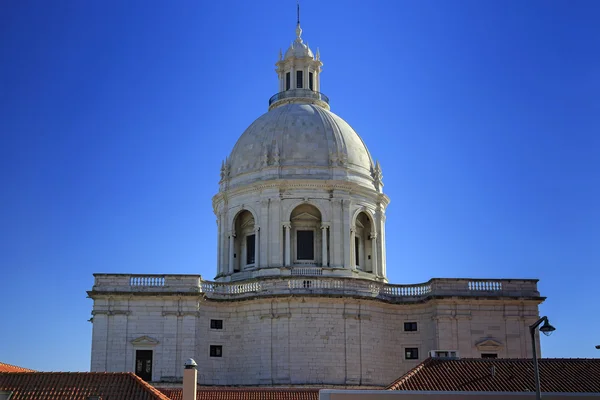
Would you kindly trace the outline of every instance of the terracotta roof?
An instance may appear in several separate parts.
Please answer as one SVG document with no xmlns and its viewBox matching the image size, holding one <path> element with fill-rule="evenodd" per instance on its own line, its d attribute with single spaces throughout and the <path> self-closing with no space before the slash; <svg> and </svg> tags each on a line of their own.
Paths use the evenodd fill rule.
<svg viewBox="0 0 600 400">
<path fill-rule="evenodd" d="M 0 362 L 0 372 L 36 372 L 33 370 L 8 364 Z"/>
<path fill-rule="evenodd" d="M 202 387 L 198 387 L 197 392 L 197 400 L 318 400 L 319 396 L 319 388 L 273 388 L 265 387 L 261 388 L 227 387 L 212 387 L 208 388 Z M 157 388 L 172 400 L 182 400 L 183 396 L 181 388 Z"/>
<path fill-rule="evenodd" d="M 2 372 L 0 376 L 0 391 L 9 391 L 13 393 L 10 400 L 88 400 L 88 396 L 99 396 L 103 400 L 119 400 L 123 399 L 134 400 L 168 400 L 170 399 L 132 373 L 58 372 Z"/>
<path fill-rule="evenodd" d="M 507 392 L 531 392 L 535 391 L 533 364 L 532 359 L 455 359 L 429 358 L 404 375 L 387 387 L 388 390 L 427 391 L 484 391 Z M 541 391 L 558 393 L 575 392 L 595 393 L 600 392 L 600 359 L 557 359 L 539 359 Z"/>
</svg>

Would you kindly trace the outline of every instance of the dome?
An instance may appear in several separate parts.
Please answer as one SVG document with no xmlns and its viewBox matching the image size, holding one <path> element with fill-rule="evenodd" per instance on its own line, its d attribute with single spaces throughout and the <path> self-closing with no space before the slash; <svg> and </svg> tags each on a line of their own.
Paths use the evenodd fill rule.
<svg viewBox="0 0 600 400">
<path fill-rule="evenodd" d="M 286 52 L 284 58 L 288 59 L 292 57 L 298 58 L 307 57 L 314 58 L 313 52 L 311 50 L 308 45 L 298 41 L 294 41 L 290 46 Z"/>
<path fill-rule="evenodd" d="M 362 140 L 350 125 L 337 115 L 315 104 L 290 103 L 282 105 L 264 114 L 252 123 L 239 138 L 228 159 L 227 166 L 231 186 L 251 183 L 252 181 L 270 179 L 339 179 L 347 181 L 353 181 L 370 188 L 374 188 L 372 173 L 374 166 L 370 153 Z"/>
</svg>

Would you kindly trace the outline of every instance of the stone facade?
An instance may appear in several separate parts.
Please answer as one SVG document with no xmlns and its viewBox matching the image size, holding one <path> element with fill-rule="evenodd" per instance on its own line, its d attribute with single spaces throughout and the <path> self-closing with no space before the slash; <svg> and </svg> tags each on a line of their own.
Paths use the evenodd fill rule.
<svg viewBox="0 0 600 400">
<path fill-rule="evenodd" d="M 88 293 L 94 300 L 93 320 L 92 371 L 134 371 L 135 350 L 148 349 L 154 352 L 152 381 L 181 381 L 183 361 L 191 357 L 199 363 L 199 383 L 207 385 L 245 385 L 314 384 L 384 386 L 426 358 L 431 350 L 458 350 L 460 357 L 480 357 L 484 352 L 512 358 L 531 357 L 528 328 L 538 317 L 539 294 L 534 280 L 507 280 L 481 281 L 450 279 L 436 279 L 424 284 L 403 286 L 349 278 L 299 277 L 265 279 L 235 283 L 204 282 L 199 276 L 142 276 L 97 274 L 95 287 Z M 222 357 L 210 357 L 210 345 L 222 346 Z M 418 348 L 417 359 L 406 360 L 405 348 Z M 211 320 L 222 320 L 222 329 L 211 329 Z M 406 322 L 416 322 L 416 331 L 404 331 Z"/>
<path fill-rule="evenodd" d="M 184 361 L 192 357 L 199 363 L 199 385 L 341 385 L 385 386 L 430 355 L 473 357 L 531 357 L 528 326 L 538 319 L 538 306 L 542 301 L 535 280 L 434 279 L 417 285 L 388 285 L 386 275 L 385 212 L 390 200 L 383 192 L 382 167 L 371 156 L 362 139 L 343 119 L 329 111 L 328 98 L 319 92 L 322 61 L 302 42 L 299 24 L 296 40 L 277 64 L 280 92 L 269 100 L 269 111 L 255 121 L 241 136 L 231 153 L 222 163 L 219 191 L 212 200 L 218 227 L 217 274 L 214 282 L 195 275 L 156 275 L 96 274 L 94 287 L 87 293 L 94 300 L 91 371 L 131 371 L 150 381 L 181 382 Z"/>
</svg>

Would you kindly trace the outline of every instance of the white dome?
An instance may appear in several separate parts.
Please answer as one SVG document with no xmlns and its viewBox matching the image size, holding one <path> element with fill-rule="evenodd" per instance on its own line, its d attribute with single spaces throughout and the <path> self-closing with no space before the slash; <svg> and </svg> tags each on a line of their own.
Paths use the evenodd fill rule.
<svg viewBox="0 0 600 400">
<path fill-rule="evenodd" d="M 313 52 L 311 50 L 308 45 L 298 41 L 294 41 L 288 49 L 285 54 L 284 59 L 288 59 L 293 57 L 298 58 L 307 57 L 314 58 Z"/>
<path fill-rule="evenodd" d="M 228 160 L 230 186 L 236 186 L 258 180 L 275 179 L 338 179 L 356 182 L 370 188 L 375 188 L 372 174 L 374 165 L 368 150 L 363 141 L 350 125 L 337 115 L 314 104 L 301 104 L 293 103 L 279 106 L 264 114 L 252 123 L 237 141 Z"/>
</svg>

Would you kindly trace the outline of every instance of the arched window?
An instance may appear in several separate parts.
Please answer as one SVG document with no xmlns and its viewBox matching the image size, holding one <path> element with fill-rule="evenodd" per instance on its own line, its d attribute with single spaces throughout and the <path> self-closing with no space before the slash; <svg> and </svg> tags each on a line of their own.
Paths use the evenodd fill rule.
<svg viewBox="0 0 600 400">
<path fill-rule="evenodd" d="M 233 269 L 235 273 L 246 268 L 250 268 L 255 266 L 256 252 L 255 254 L 256 244 L 255 221 L 253 216 L 249 211 L 245 210 L 236 215 L 235 226 L 235 233 L 236 235 L 234 243 L 234 265 Z"/>
<path fill-rule="evenodd" d="M 292 262 L 295 264 L 301 264 L 320 265 L 322 257 L 322 247 L 321 214 L 317 208 L 309 204 L 301 204 L 293 210 L 290 217 L 291 227 L 291 246 Z"/>
<path fill-rule="evenodd" d="M 367 213 L 361 211 L 357 216 L 354 224 L 355 230 L 353 248 L 353 257 L 354 263 L 357 268 L 366 272 L 373 272 L 373 252 L 377 249 L 373 249 L 371 237 L 371 233 L 374 231 L 372 222 Z"/>
</svg>

